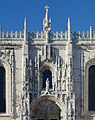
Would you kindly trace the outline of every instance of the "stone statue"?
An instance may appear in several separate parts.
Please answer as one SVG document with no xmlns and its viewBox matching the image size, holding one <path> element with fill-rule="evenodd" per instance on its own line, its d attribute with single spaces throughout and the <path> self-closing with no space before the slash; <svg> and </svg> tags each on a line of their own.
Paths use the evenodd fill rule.
<svg viewBox="0 0 95 120">
<path fill-rule="evenodd" d="M 46 92 L 50 91 L 49 90 L 49 78 L 47 78 L 46 83 Z"/>
</svg>

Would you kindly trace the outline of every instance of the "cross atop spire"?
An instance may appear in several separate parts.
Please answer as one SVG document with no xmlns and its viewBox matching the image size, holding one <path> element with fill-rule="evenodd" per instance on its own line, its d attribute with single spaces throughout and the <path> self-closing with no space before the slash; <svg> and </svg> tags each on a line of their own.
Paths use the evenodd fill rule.
<svg viewBox="0 0 95 120">
<path fill-rule="evenodd" d="M 46 12 L 48 12 L 49 6 L 47 5 L 45 6 Z"/>
</svg>

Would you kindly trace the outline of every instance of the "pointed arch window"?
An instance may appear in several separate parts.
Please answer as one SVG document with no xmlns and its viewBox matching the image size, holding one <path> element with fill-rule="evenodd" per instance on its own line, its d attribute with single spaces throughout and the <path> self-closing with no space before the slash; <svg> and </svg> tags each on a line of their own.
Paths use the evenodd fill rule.
<svg viewBox="0 0 95 120">
<path fill-rule="evenodd" d="M 89 74 L 88 85 L 88 110 L 91 111 L 95 111 L 95 65 L 91 66 L 90 66 L 89 70 Z"/>
<path fill-rule="evenodd" d="M 0 113 L 5 113 L 6 111 L 6 100 L 5 93 L 6 95 L 5 90 L 5 78 L 6 80 L 5 72 L 5 68 L 2 66 L 0 66 Z"/>
<path fill-rule="evenodd" d="M 42 88 L 46 88 L 46 80 L 49 79 L 49 88 L 52 88 L 52 72 L 48 69 L 46 70 L 44 70 L 43 73 L 43 79 Z"/>
</svg>

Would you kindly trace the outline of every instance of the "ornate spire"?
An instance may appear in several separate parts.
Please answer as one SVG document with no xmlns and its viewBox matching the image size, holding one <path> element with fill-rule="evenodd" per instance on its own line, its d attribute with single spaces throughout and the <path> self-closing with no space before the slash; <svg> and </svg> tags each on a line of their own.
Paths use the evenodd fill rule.
<svg viewBox="0 0 95 120">
<path fill-rule="evenodd" d="M 51 25 L 51 19 L 49 19 L 49 13 L 48 12 L 49 6 L 47 6 L 45 7 L 46 11 L 45 17 L 43 21 L 43 28 L 45 35 L 46 41 L 48 41 L 50 35 Z"/>
<path fill-rule="evenodd" d="M 68 39 L 70 42 L 71 38 L 71 26 L 70 21 L 70 17 L 68 17 Z"/>
</svg>

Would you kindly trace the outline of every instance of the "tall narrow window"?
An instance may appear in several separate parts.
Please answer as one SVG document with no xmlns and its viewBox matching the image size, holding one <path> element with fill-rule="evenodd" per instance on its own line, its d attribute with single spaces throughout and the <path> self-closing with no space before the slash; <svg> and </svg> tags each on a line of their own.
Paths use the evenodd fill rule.
<svg viewBox="0 0 95 120">
<path fill-rule="evenodd" d="M 46 80 L 49 79 L 49 88 L 52 88 L 52 72 L 49 70 L 45 70 L 43 73 L 43 88 L 46 88 Z"/>
<path fill-rule="evenodd" d="M 89 97 L 88 98 L 88 110 L 91 111 L 95 111 L 95 65 L 94 65 L 90 67 L 89 70 L 89 75 L 88 88 Z"/>
<path fill-rule="evenodd" d="M 6 111 L 6 103 L 5 90 L 5 68 L 2 66 L 0 66 L 0 113 L 5 113 Z"/>
</svg>

